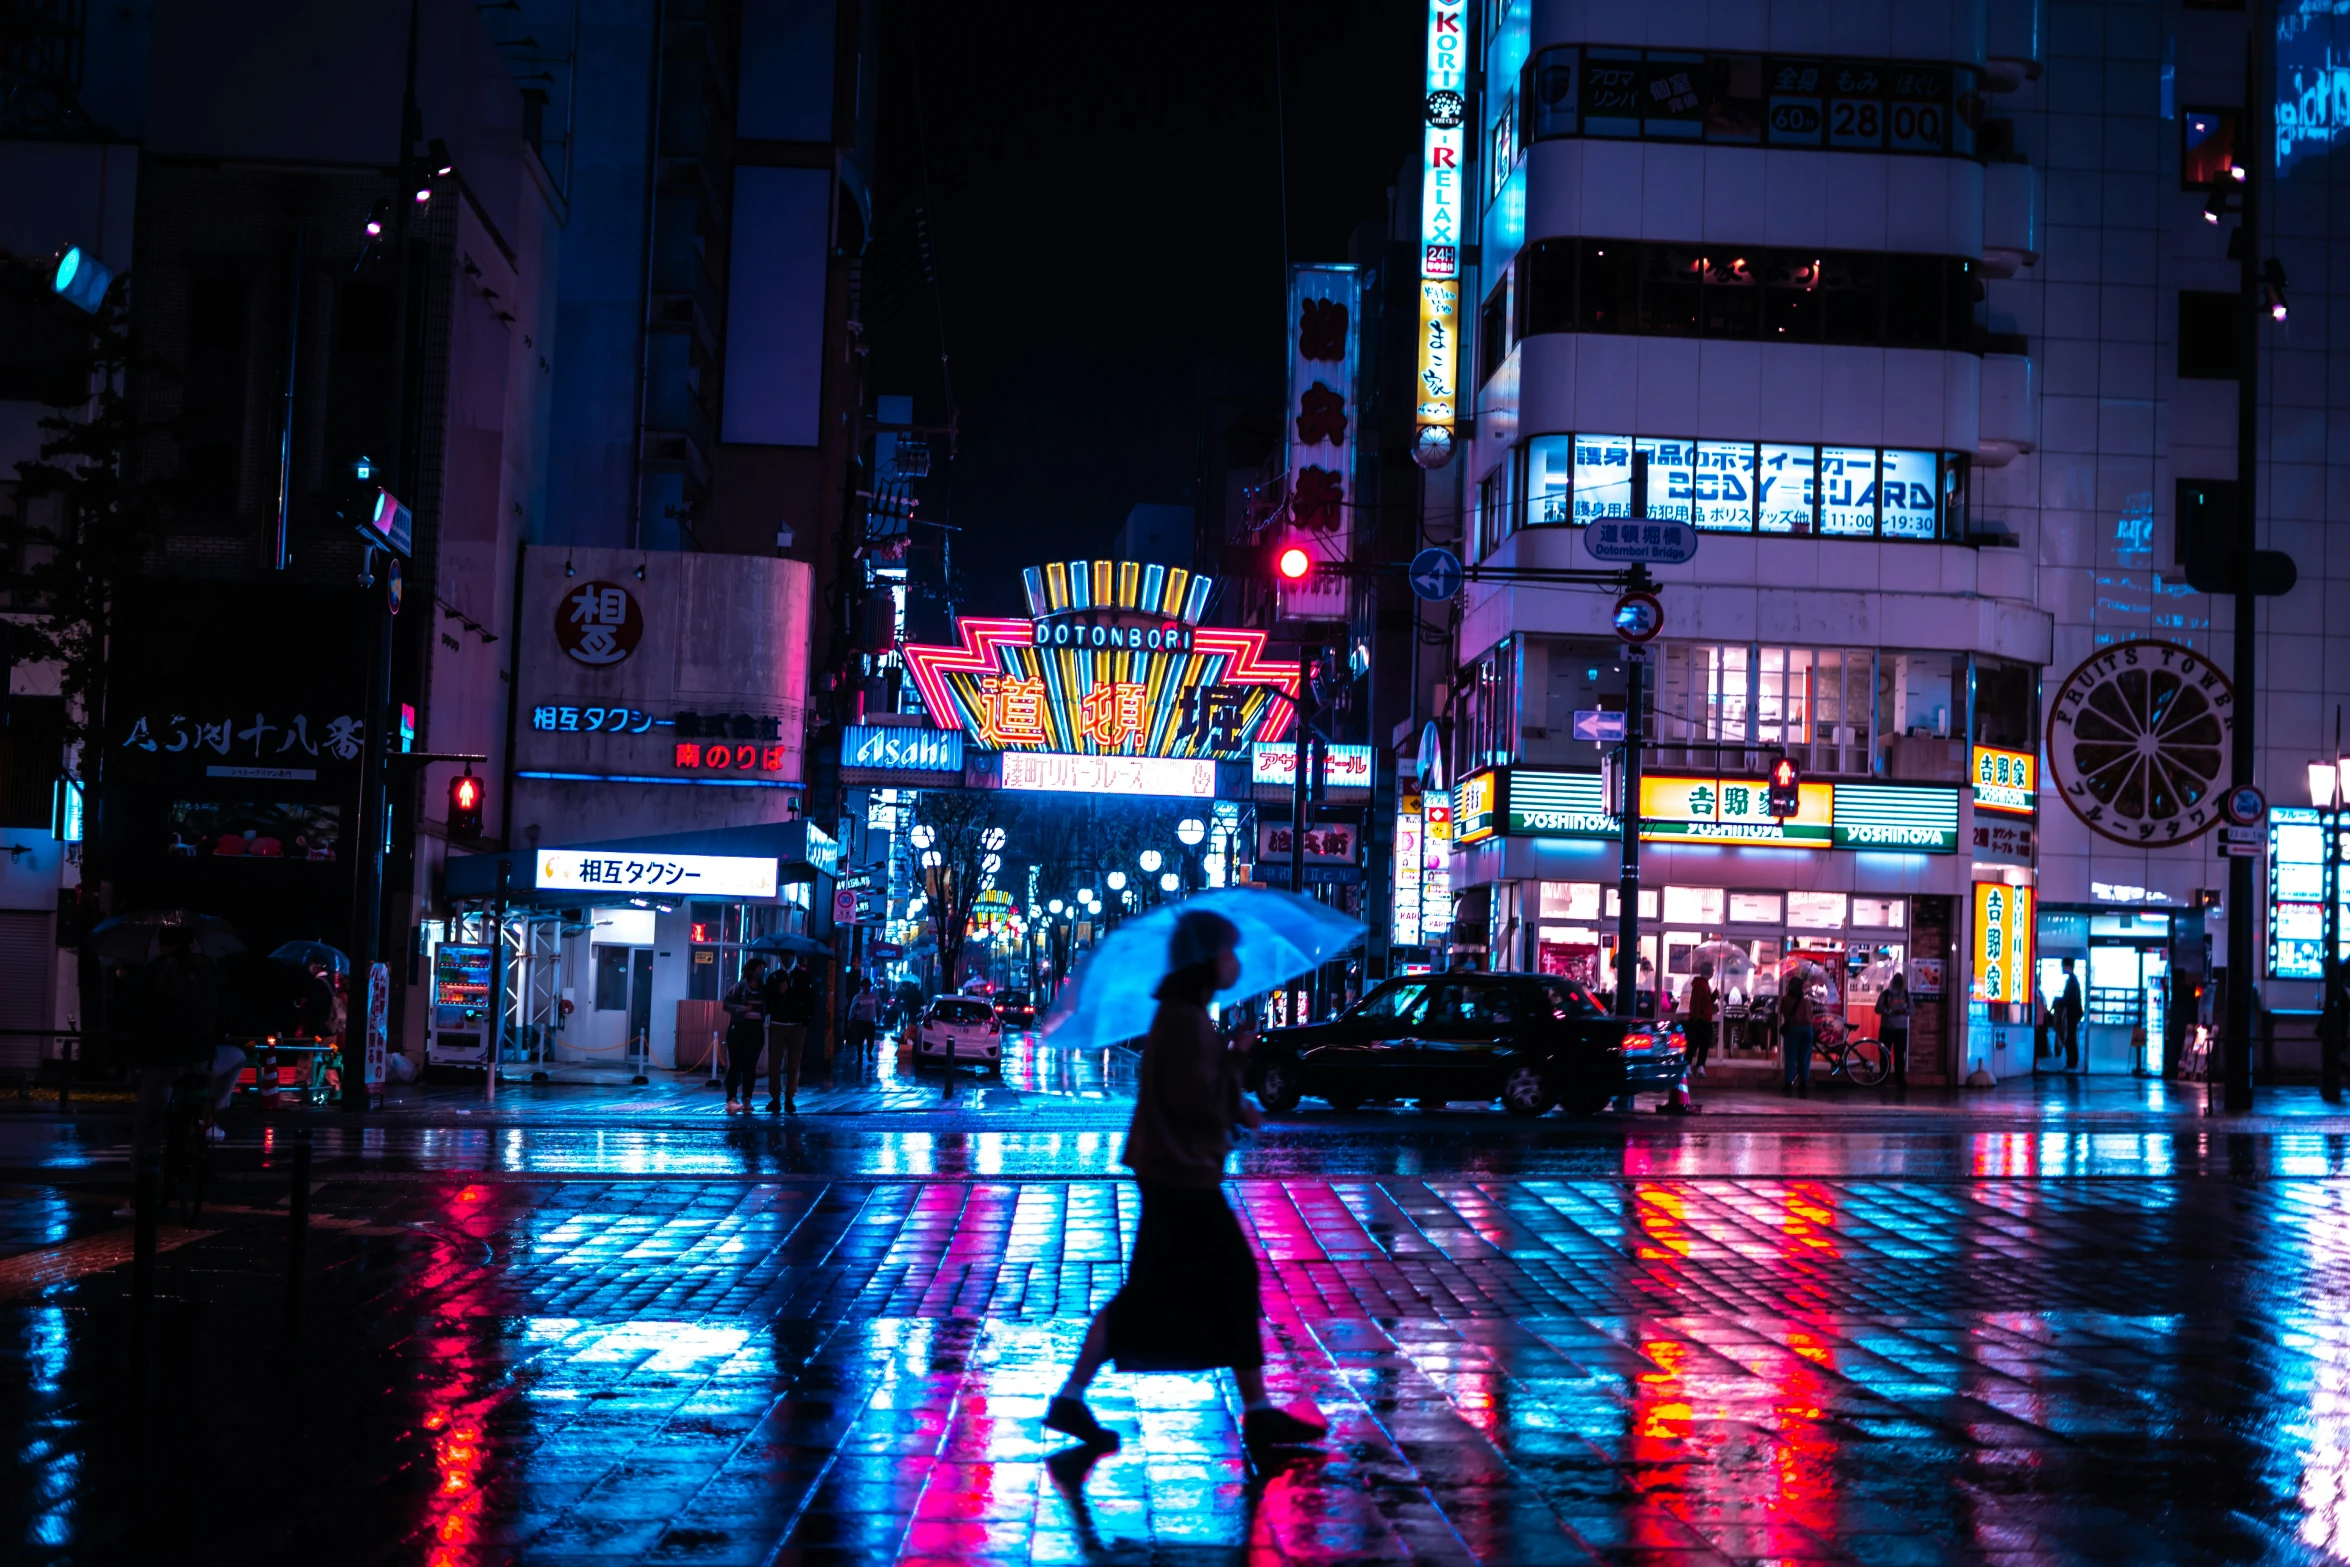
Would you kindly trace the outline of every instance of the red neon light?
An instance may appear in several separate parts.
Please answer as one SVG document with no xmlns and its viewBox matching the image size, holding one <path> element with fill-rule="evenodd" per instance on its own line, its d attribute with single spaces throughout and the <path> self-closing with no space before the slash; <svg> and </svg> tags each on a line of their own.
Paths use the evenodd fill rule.
<svg viewBox="0 0 2350 1567">
<path fill-rule="evenodd" d="M 785 765 L 785 747 L 780 745 L 764 746 L 749 744 L 731 746 L 721 743 L 675 742 L 673 748 L 673 766 L 680 769 L 758 771 L 781 772 Z"/>
</svg>

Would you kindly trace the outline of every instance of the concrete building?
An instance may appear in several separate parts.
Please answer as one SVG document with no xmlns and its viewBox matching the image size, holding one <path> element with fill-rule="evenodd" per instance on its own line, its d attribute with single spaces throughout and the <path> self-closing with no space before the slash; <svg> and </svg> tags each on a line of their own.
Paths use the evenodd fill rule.
<svg viewBox="0 0 2350 1567">
<path fill-rule="evenodd" d="M 2348 567 L 2328 553 L 2325 526 L 2350 474 L 2328 436 L 2333 132 L 2295 111 L 2345 53 L 2329 18 L 2295 16 L 2251 34 L 2241 7 L 2088 0 L 1919 0 L 1846 6 L 1438 2 L 1431 17 L 1471 21 L 1460 445 L 1429 485 L 1424 527 L 1494 567 L 1597 567 L 1585 543 L 1630 512 L 1633 457 L 1647 458 L 1648 513 L 1698 530 L 1695 559 L 1659 569 L 1665 626 L 1649 653 L 1642 987 L 1677 995 L 1703 960 L 1752 1003 L 1807 957 L 1857 1030 L 1896 967 L 1921 996 L 1913 1053 L 1928 1077 L 2034 1069 L 2033 1019 L 2074 958 L 2087 994 L 2091 1069 L 2161 1071 L 2196 1051 L 2225 952 L 2216 795 L 2225 782 L 2232 601 L 2192 590 L 2182 570 L 2213 485 L 2236 476 L 2235 267 L 2205 205 L 2233 159 L 2250 42 L 2281 125 L 2261 244 L 2292 278 L 2290 319 L 2263 325 L 2259 541 L 2296 557 L 2300 586 L 2262 604 L 2258 690 L 2259 780 L 2272 804 L 2307 805 L 2303 773 L 2350 688 L 2350 652 L 2326 623 Z M 1603 593 L 1487 583 L 1460 599 L 1450 708 L 1456 955 L 1613 981 L 1616 852 L 1598 790 L 1603 713 L 1623 708 L 1625 654 Z M 2260 988 L 2289 1068 L 2318 988 L 2264 929 Z M 1804 769 L 1804 813 L 1783 824 L 1758 811 L 1764 766 L 1783 753 Z"/>
</svg>

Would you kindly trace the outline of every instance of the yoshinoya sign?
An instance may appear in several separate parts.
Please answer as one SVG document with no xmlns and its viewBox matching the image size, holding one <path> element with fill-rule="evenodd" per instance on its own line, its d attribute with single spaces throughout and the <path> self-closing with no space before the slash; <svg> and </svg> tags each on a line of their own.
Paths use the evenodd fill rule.
<svg viewBox="0 0 2350 1567">
<path fill-rule="evenodd" d="M 2200 654 L 2176 644 L 2141 639 L 2100 649 L 2074 669 L 2052 694 L 2045 747 L 2051 782 L 2085 826 L 2111 840 L 2136 846 L 2192 841 L 2218 824 L 2233 723 L 2233 689 L 2225 675 Z"/>
<path fill-rule="evenodd" d="M 2018 815 L 2036 814 L 2037 760 L 2033 753 L 1976 745 L 1971 748 L 1971 772 L 1973 802 L 1978 812 L 1992 811 Z"/>
<path fill-rule="evenodd" d="M 534 858 L 537 889 L 715 898 L 775 897 L 779 883 L 776 860 L 740 857 L 649 854 L 581 849 L 538 850 Z"/>
<path fill-rule="evenodd" d="M 1767 783 L 1760 779 L 1651 775 L 1642 779 L 1642 841 L 1652 842 L 1949 854 L 1959 849 L 1959 792 L 1949 787 L 1806 782 L 1800 786 L 1800 814 L 1786 821 L 1767 814 Z M 1621 821 L 1605 809 L 1598 773 L 1509 767 L 1496 774 L 1499 831 L 1506 836 L 1611 840 L 1621 837 Z"/>
</svg>

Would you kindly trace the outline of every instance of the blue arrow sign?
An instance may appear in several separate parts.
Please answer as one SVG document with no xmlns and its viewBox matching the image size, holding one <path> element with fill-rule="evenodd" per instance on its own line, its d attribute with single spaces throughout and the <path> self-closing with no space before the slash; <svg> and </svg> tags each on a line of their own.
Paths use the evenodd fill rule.
<svg viewBox="0 0 2350 1567">
<path fill-rule="evenodd" d="M 1585 547 L 1592 556 L 1601 560 L 1680 565 L 1692 559 L 1697 550 L 1698 532 L 1687 523 L 1649 518 L 1601 518 L 1585 528 Z"/>
<path fill-rule="evenodd" d="M 1424 600 L 1439 602 L 1451 599 L 1459 593 L 1464 579 L 1463 566 L 1458 557 L 1448 549 L 1432 547 L 1423 550 L 1414 557 L 1408 569 L 1408 580 L 1414 593 Z"/>
<path fill-rule="evenodd" d="M 1573 714 L 1572 734 L 1574 739 L 1581 741 L 1608 742 L 1621 742 L 1625 737 L 1626 714 L 1620 711 L 1603 711 L 1575 710 Z"/>
</svg>

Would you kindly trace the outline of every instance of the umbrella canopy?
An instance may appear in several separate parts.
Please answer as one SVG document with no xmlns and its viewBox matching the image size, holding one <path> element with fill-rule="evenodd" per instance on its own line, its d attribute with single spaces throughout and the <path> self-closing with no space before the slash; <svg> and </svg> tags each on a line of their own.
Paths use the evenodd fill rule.
<svg viewBox="0 0 2350 1567">
<path fill-rule="evenodd" d="M 830 958 L 833 954 L 830 945 L 796 933 L 779 932 L 757 938 L 743 947 L 745 953 L 786 953 L 809 957 Z"/>
<path fill-rule="evenodd" d="M 1168 972 L 1168 948 L 1178 917 L 1193 910 L 1210 911 L 1228 920 L 1239 930 L 1240 977 L 1217 998 L 1226 1001 L 1270 991 L 1352 948 L 1366 934 L 1366 925 L 1324 904 L 1291 893 L 1256 889 L 1229 889 L 1198 894 L 1123 924 L 1098 947 L 1066 997 L 1067 1005 L 1056 1005 L 1041 1027 L 1056 1041 L 1084 1048 L 1118 1043 L 1147 1034 L 1157 1006 L 1154 993 Z"/>
<path fill-rule="evenodd" d="M 301 962 L 239 951 L 220 958 L 219 965 L 228 993 L 222 1026 L 234 1036 L 324 1034 L 330 1030 L 335 997 L 330 985 Z"/>
<path fill-rule="evenodd" d="M 1704 943 L 1694 948 L 1691 954 L 1692 972 L 1698 963 L 1709 962 L 1714 964 L 1717 983 L 1724 985 L 1744 984 L 1752 968 L 1752 959 L 1745 948 L 1735 943 L 1717 940 Z"/>
<path fill-rule="evenodd" d="M 110 965 L 141 965 L 160 955 L 157 933 L 165 925 L 187 926 L 194 934 L 196 948 L 208 956 L 218 958 L 247 950 L 244 943 L 227 921 L 191 909 L 143 910 L 110 918 L 93 927 L 88 938 L 100 962 Z"/>
<path fill-rule="evenodd" d="M 306 969 L 314 963 L 330 973 L 347 974 L 351 971 L 349 959 L 342 951 L 323 942 L 311 940 L 297 940 L 284 943 L 268 955 L 271 959 L 294 963 Z"/>
</svg>

